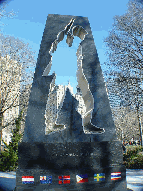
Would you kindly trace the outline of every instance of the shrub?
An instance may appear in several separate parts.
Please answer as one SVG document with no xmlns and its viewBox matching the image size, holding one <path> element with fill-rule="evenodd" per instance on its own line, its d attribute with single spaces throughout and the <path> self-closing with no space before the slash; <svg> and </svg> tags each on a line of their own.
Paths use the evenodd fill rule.
<svg viewBox="0 0 144 191">
<path fill-rule="evenodd" d="M 123 160 L 126 167 L 126 168 L 131 169 L 143 169 L 143 147 L 139 145 L 140 146 L 126 146 L 126 152 L 127 153 L 123 154 Z"/>
<path fill-rule="evenodd" d="M 20 126 L 22 118 L 22 112 L 24 111 L 21 111 L 20 115 L 18 117 L 15 121 L 16 127 L 13 131 L 12 129 L 12 139 L 10 143 L 9 142 L 9 146 L 6 142 L 3 141 L 5 146 L 7 147 L 1 152 L 0 157 L 0 171 L 11 171 L 16 169 L 18 165 L 18 143 L 20 140 L 22 136 L 23 135 L 19 133 L 20 129 Z"/>
</svg>

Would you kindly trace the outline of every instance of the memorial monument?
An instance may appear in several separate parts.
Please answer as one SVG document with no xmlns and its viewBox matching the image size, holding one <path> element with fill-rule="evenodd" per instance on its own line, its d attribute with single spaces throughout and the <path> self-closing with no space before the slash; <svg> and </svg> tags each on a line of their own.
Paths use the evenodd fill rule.
<svg viewBox="0 0 144 191">
<path fill-rule="evenodd" d="M 47 19 L 38 57 L 30 96 L 27 114 L 23 139 L 19 146 L 19 152 L 18 168 L 16 174 L 16 190 L 50 190 L 60 191 L 80 190 L 85 191 L 90 190 L 105 191 L 110 190 L 114 191 L 127 190 L 126 179 L 126 170 L 123 164 L 122 144 L 117 138 L 108 98 L 100 64 L 90 26 L 90 24 L 87 17 L 49 14 Z M 77 52 L 77 76 L 78 86 L 80 87 L 86 108 L 86 113 L 83 118 L 77 111 L 78 102 L 67 89 L 61 109 L 58 113 L 54 128 L 56 131 L 46 135 L 45 113 L 48 96 L 51 87 L 55 82 L 56 77 L 55 73 L 49 75 L 52 63 L 52 55 L 57 48 L 57 44 L 64 39 L 65 34 L 67 37 L 66 43 L 71 47 L 75 36 L 77 36 L 81 39 Z"/>
</svg>

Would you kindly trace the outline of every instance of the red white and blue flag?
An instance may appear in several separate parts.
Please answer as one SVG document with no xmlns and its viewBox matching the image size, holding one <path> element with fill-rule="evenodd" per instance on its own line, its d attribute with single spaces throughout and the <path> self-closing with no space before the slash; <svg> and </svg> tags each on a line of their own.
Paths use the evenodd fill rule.
<svg viewBox="0 0 144 191">
<path fill-rule="evenodd" d="M 52 176 L 40 176 L 40 183 L 43 184 L 51 184 L 52 182 Z"/>
<path fill-rule="evenodd" d="M 83 174 L 85 175 L 76 175 L 76 177 L 77 183 L 81 183 L 88 182 L 88 178 L 87 174 Z"/>
<path fill-rule="evenodd" d="M 111 173 L 111 180 L 117 180 L 121 179 L 121 172 L 113 172 L 115 173 Z"/>
<path fill-rule="evenodd" d="M 62 176 L 58 176 L 59 180 L 59 184 L 70 184 L 70 175 L 66 175 Z"/>
<path fill-rule="evenodd" d="M 34 176 L 22 176 L 22 184 L 34 184 Z"/>
</svg>

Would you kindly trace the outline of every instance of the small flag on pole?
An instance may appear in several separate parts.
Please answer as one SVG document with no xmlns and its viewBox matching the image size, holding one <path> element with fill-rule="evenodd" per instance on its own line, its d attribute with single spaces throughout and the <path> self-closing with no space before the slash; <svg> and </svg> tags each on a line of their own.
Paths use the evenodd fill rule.
<svg viewBox="0 0 144 191">
<path fill-rule="evenodd" d="M 22 176 L 22 184 L 34 184 L 34 176 Z"/>
<path fill-rule="evenodd" d="M 97 182 L 101 181 L 105 181 L 105 173 L 101 173 L 97 174 L 94 174 L 94 181 L 98 181 Z"/>
<path fill-rule="evenodd" d="M 83 175 L 76 175 L 76 177 L 77 183 L 81 183 L 88 182 L 88 178 L 87 174 Z"/>
<path fill-rule="evenodd" d="M 58 176 L 59 180 L 59 184 L 70 184 L 70 175 L 66 175 L 68 176 L 65 175 L 63 176 Z"/>
<path fill-rule="evenodd" d="M 52 182 L 52 176 L 40 176 L 40 183 L 43 184 L 51 184 Z"/>
<path fill-rule="evenodd" d="M 111 180 L 116 180 L 121 179 L 121 172 L 113 172 L 115 173 L 111 173 Z"/>
</svg>

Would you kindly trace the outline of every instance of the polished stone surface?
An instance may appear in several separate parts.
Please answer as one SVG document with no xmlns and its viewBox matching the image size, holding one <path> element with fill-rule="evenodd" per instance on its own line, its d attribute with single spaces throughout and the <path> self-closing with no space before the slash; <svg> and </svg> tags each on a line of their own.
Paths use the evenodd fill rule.
<svg viewBox="0 0 144 191">
<path fill-rule="evenodd" d="M 107 93 L 95 45 L 89 21 L 87 17 L 63 15 L 58 15 L 50 14 L 48 16 L 41 44 L 37 62 L 29 101 L 23 139 L 21 143 L 19 143 L 19 156 L 16 182 L 17 190 L 35 189 L 36 190 L 50 189 L 60 190 L 88 190 L 107 191 L 108 189 L 112 191 L 126 190 L 126 170 L 123 164 L 122 144 L 117 138 Z M 76 109 L 78 103 L 68 89 L 67 89 L 62 106 L 57 118 L 55 126 L 60 125 L 65 126 L 65 129 L 46 135 L 45 132 L 45 118 L 44 116 L 50 87 L 55 78 L 55 72 L 52 76 L 43 75 L 51 69 L 52 60 L 51 49 L 56 50 L 56 43 L 57 36 L 68 24 L 73 17 L 75 19 L 74 26 L 80 25 L 87 33 L 87 34 L 80 44 L 81 50 L 81 54 L 76 54 L 82 58 L 81 59 L 77 75 L 78 83 L 81 89 L 83 98 L 86 106 L 87 115 L 83 119 Z M 71 175 L 72 180 L 70 185 L 57 185 L 57 177 L 62 173 Z M 49 174 L 54 177 L 54 181 L 52 185 L 40 185 L 39 177 L 44 174 Z M 90 124 L 86 127 L 91 127 L 92 131 L 95 126 L 102 129 L 104 128 L 105 132 L 101 134 L 85 134 L 85 124 Z M 88 174 L 89 182 L 82 184 L 77 184 L 75 178 L 76 174 L 84 174 Z M 22 176 L 35 176 L 35 181 L 34 185 L 22 185 Z M 98 183 L 94 182 L 94 173 L 104 173 L 106 174 L 105 182 Z M 121 179 L 116 181 L 111 181 L 111 172 L 121 172 Z"/>
<path fill-rule="evenodd" d="M 89 88 L 89 92 L 84 90 L 87 87 L 80 85 L 83 92 L 83 97 L 87 106 L 91 103 L 93 98 L 93 103 L 88 110 L 92 108 L 92 118 L 91 120 L 92 124 L 100 128 L 105 128 L 105 133 L 99 135 L 95 135 L 95 140 L 102 141 L 110 141 L 115 139 L 115 128 L 112 116 L 103 76 L 97 52 L 92 33 L 91 29 L 90 24 L 87 17 L 74 16 L 64 15 L 49 14 L 46 23 L 45 29 L 43 35 L 39 53 L 36 66 L 28 107 L 25 126 L 25 130 L 23 138 L 23 142 L 29 142 L 31 143 L 36 141 L 39 142 L 44 142 L 48 141 L 45 135 L 45 120 L 44 116 L 48 97 L 50 85 L 55 77 L 55 74 L 48 76 L 43 76 L 43 72 L 48 65 L 50 70 L 52 62 L 52 56 L 49 52 L 51 48 L 52 43 L 57 39 L 57 34 L 65 28 L 65 27 L 70 21 L 73 17 L 75 19 L 74 26 L 79 25 L 83 27 L 88 33 L 83 41 L 81 41 L 80 45 L 82 48 L 82 62 L 83 76 L 82 74 L 83 81 L 87 81 Z M 65 120 L 69 115 L 71 111 L 66 109 L 61 112 L 60 121 L 67 127 L 65 128 L 70 128 L 70 120 L 68 125 Z M 81 130 L 82 123 L 82 119 L 78 116 L 79 119 L 77 121 L 77 117 L 75 114 L 75 119 L 72 121 L 80 125 L 79 127 Z M 66 107 L 68 107 L 67 99 L 71 99 L 68 95 L 64 100 Z M 57 123 L 60 122 L 58 118 Z M 79 81 L 78 83 L 84 83 Z"/>
<path fill-rule="evenodd" d="M 127 185 L 128 191 L 142 191 L 143 189 L 143 170 L 141 169 L 136 169 L 138 170 L 132 169 L 126 169 L 126 175 Z M 9 190 L 10 191 L 14 190 L 14 189 L 16 185 L 16 172 L 0 172 L 0 190 L 4 190 L 5 187 L 5 190 Z"/>
</svg>

